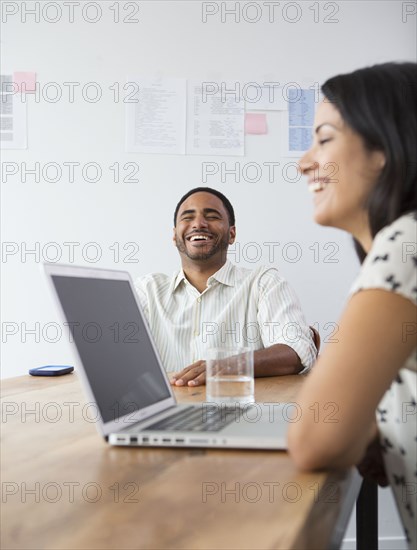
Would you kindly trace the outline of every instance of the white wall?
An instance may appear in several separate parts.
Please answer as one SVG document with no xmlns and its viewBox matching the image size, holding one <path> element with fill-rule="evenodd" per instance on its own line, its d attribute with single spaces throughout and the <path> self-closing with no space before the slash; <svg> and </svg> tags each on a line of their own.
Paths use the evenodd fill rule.
<svg viewBox="0 0 417 550">
<path fill-rule="evenodd" d="M 231 200 L 237 213 L 238 241 L 249 255 L 261 250 L 259 262 L 269 264 L 267 242 L 279 242 L 273 262 L 294 285 L 310 323 L 319 323 L 325 341 L 332 329 L 327 323 L 336 323 L 349 287 L 358 269 L 349 238 L 341 232 L 315 226 L 311 218 L 311 199 L 302 180 L 294 183 L 287 182 L 280 170 L 271 184 L 263 162 L 279 161 L 282 165 L 292 160 L 279 157 L 282 115 L 274 112 L 268 115 L 269 135 L 246 137 L 246 157 L 161 156 L 124 153 L 124 103 L 114 101 L 109 86 L 118 81 L 122 87 L 128 74 L 238 81 L 242 83 L 271 81 L 307 83 L 322 82 L 329 76 L 370 64 L 393 60 L 416 60 L 416 15 L 408 15 L 416 3 L 395 1 L 280 2 L 270 23 L 267 4 L 258 1 L 261 17 L 255 24 L 246 21 L 254 17 L 254 3 L 240 2 L 241 20 L 230 14 L 222 23 L 222 2 L 209 4 L 220 11 L 203 22 L 201 1 L 119 2 L 121 20 L 138 4 L 138 23 L 114 22 L 113 2 L 98 2 L 103 12 L 98 22 L 92 24 L 82 18 L 80 6 L 74 10 L 74 22 L 69 22 L 68 9 L 61 1 L 62 18 L 54 24 L 46 21 L 56 16 L 51 2 L 40 2 L 40 21 L 25 13 L 35 2 L 3 2 L 2 75 L 18 70 L 36 71 L 42 91 L 49 82 L 59 82 L 64 97 L 56 103 L 28 97 L 28 149 L 3 152 L 3 162 L 16 162 L 20 173 L 6 179 L 2 173 L 2 241 L 18 245 L 19 254 L 2 259 L 2 377 L 22 375 L 31 367 L 49 363 L 72 363 L 71 349 L 64 335 L 52 344 L 59 319 L 40 270 L 40 258 L 19 256 L 23 249 L 56 241 L 63 251 L 61 261 L 68 264 L 71 259 L 63 242 L 79 242 L 74 263 L 89 265 L 79 250 L 88 242 L 97 242 L 103 254 L 96 266 L 127 269 L 135 276 L 152 271 L 172 272 L 178 265 L 177 254 L 171 243 L 172 212 L 179 197 L 190 188 L 202 184 L 202 162 L 226 162 L 228 169 L 235 163 L 258 162 L 264 169 L 259 183 L 234 182 L 234 176 L 209 178 L 206 184 L 221 189 Z M 59 163 L 65 174 L 58 183 L 35 182 L 32 175 L 22 182 L 23 167 L 32 168 L 37 161 L 42 167 L 51 162 Z M 104 174 L 98 183 L 86 182 L 78 169 L 75 183 L 69 182 L 63 162 L 98 163 Z M 133 162 L 139 166 L 139 183 L 115 183 L 109 165 Z M 124 263 L 125 251 L 116 263 L 110 246 L 134 242 L 139 245 L 138 263 Z M 85 101 L 80 91 L 87 82 L 96 82 L 104 92 L 97 104 Z M 296 242 L 303 256 L 294 264 L 282 255 L 283 245 Z M 324 263 L 326 243 L 337 243 L 336 263 Z M 78 82 L 73 103 L 69 102 L 66 82 Z M 242 265 L 255 266 L 242 254 L 232 257 Z M 17 6 L 17 13 L 6 18 L 5 5 Z M 319 261 L 315 262 L 311 246 L 319 246 Z M 325 17 L 339 20 L 335 23 L 323 22 Z M 25 334 L 25 329 L 33 329 L 40 334 Z M 92 19 L 94 7 L 85 14 Z"/>
<path fill-rule="evenodd" d="M 393 1 L 379 2 L 279 3 L 270 22 L 270 14 L 264 2 L 258 3 L 261 17 L 257 23 L 246 22 L 255 15 L 253 3 L 240 2 L 240 22 L 231 14 L 222 22 L 222 3 L 205 3 L 208 12 L 218 6 L 219 12 L 202 23 L 203 2 L 137 2 L 139 23 L 114 23 L 114 2 L 99 2 L 102 13 L 97 24 L 83 19 L 80 5 L 74 12 L 74 22 L 69 22 L 69 9 L 61 2 L 62 18 L 56 23 L 47 22 L 57 15 L 52 2 L 40 2 L 39 22 L 27 12 L 35 2 L 3 2 L 3 46 L 2 73 L 27 70 L 36 71 L 42 93 L 39 101 L 28 95 L 28 149 L 3 152 L 3 161 L 17 163 L 18 173 L 12 177 L 2 173 L 2 241 L 16 244 L 19 253 L 2 258 L 2 326 L 3 332 L 2 377 L 19 375 L 38 364 L 72 361 L 64 334 L 55 344 L 57 315 L 40 270 L 40 261 L 55 251 L 48 243 L 58 242 L 64 263 L 72 261 L 65 242 L 80 243 L 75 252 L 74 263 L 89 264 L 81 248 L 89 242 L 97 242 L 103 257 L 95 265 L 128 269 L 135 275 L 151 271 L 173 271 L 178 265 L 177 254 L 171 243 L 172 211 L 182 193 L 201 183 L 203 162 L 225 162 L 228 169 L 238 162 L 243 173 L 246 162 L 257 162 L 262 169 L 262 179 L 258 182 L 236 181 L 233 175 L 208 177 L 207 184 L 223 190 L 236 208 L 240 251 L 231 257 L 243 265 L 256 265 L 249 261 L 260 254 L 259 262 L 270 264 L 268 242 L 277 242 L 272 261 L 289 278 L 299 295 L 310 323 L 318 323 L 327 340 L 337 319 L 357 265 L 348 236 L 338 231 L 315 226 L 311 218 L 311 200 L 303 180 L 293 182 L 285 181 L 285 170 L 278 169 L 271 184 L 265 162 L 280 161 L 282 166 L 295 160 L 280 158 L 282 112 L 268 114 L 269 135 L 246 137 L 246 157 L 168 156 L 143 155 L 124 152 L 124 102 L 115 102 L 110 86 L 117 81 L 122 87 L 128 74 L 170 76 L 222 81 L 259 82 L 269 81 L 307 83 L 320 82 L 334 74 L 381 61 L 413 59 L 416 49 L 415 16 L 405 16 L 412 3 Z M 49 163 L 58 162 L 64 174 L 58 183 L 35 182 L 32 174 L 23 182 L 24 168 L 33 169 L 37 161 L 42 169 Z M 139 168 L 139 183 L 115 183 L 110 166 L 134 161 Z M 98 184 L 83 180 L 81 168 L 91 161 L 100 164 L 103 174 Z M 101 101 L 88 103 L 80 91 L 88 82 L 96 82 L 104 92 Z M 64 97 L 54 104 L 43 97 L 52 81 L 60 85 Z M 123 262 L 131 248 L 123 251 L 124 243 L 138 243 L 137 263 Z M 121 21 L 132 13 L 135 3 L 119 3 Z M 79 162 L 74 183 L 69 182 L 67 162 Z M 287 248 L 288 256 L 282 253 L 288 243 L 297 243 L 301 260 L 291 263 L 296 248 Z M 325 258 L 335 247 L 326 243 L 337 243 L 336 263 L 325 263 Z M 37 257 L 23 253 L 37 244 L 46 252 Z M 74 102 L 69 102 L 67 82 L 76 82 Z M 115 263 L 113 243 L 119 243 L 122 257 Z M 83 15 L 91 20 L 96 13 L 93 6 Z M 310 249 L 318 246 L 319 257 Z M 294 178 L 294 169 L 290 169 L 288 178 Z M 325 18 L 340 22 L 323 23 Z"/>
</svg>

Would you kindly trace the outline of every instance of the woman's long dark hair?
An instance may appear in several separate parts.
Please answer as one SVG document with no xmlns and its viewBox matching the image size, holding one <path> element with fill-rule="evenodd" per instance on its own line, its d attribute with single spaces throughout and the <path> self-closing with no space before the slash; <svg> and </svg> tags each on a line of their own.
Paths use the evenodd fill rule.
<svg viewBox="0 0 417 550">
<path fill-rule="evenodd" d="M 334 77 L 326 81 L 322 87 L 323 94 L 339 111 L 346 124 L 362 137 L 368 150 L 379 150 L 384 153 L 386 162 L 377 182 L 367 200 L 366 208 L 368 212 L 372 237 L 403 214 L 417 210 L 417 63 L 389 63 L 377 65 Z M 367 256 L 360 244 L 354 240 L 356 250 L 361 261 Z"/>
</svg>

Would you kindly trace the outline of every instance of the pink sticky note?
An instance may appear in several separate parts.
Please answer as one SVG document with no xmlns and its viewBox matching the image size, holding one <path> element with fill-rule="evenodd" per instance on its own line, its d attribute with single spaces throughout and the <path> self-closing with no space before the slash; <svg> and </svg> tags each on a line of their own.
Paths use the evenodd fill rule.
<svg viewBox="0 0 417 550">
<path fill-rule="evenodd" d="M 245 113 L 245 134 L 256 134 L 258 135 L 263 134 L 267 134 L 267 127 L 266 114 L 252 113 Z"/>
<path fill-rule="evenodd" d="M 36 92 L 36 73 L 32 72 L 14 72 L 13 77 L 13 81 L 18 87 L 17 91 L 21 91 L 22 93 L 29 92 Z"/>
</svg>

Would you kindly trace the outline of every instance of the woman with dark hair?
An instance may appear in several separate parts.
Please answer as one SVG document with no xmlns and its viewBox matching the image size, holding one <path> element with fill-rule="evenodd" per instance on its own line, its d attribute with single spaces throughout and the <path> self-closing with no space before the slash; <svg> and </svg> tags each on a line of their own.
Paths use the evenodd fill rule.
<svg viewBox="0 0 417 550">
<path fill-rule="evenodd" d="M 417 360 L 416 356 L 417 312 L 417 161 L 417 65 L 413 63 L 387 63 L 331 78 L 321 87 L 325 98 L 317 109 L 313 145 L 300 161 L 300 170 L 307 176 L 309 189 L 314 195 L 314 218 L 317 223 L 342 229 L 351 233 L 363 264 L 339 323 L 338 342 L 327 346 L 296 399 L 303 411 L 301 419 L 290 426 L 288 438 L 289 451 L 300 469 L 344 468 L 360 463 L 377 446 L 381 449 L 386 473 L 395 497 L 410 548 L 416 548 L 416 488 L 417 484 L 416 441 Z"/>
</svg>

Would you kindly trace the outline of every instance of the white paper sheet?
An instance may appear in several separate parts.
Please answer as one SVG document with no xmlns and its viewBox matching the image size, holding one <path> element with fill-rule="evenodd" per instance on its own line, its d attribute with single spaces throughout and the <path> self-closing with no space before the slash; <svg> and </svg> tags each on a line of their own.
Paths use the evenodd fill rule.
<svg viewBox="0 0 417 550">
<path fill-rule="evenodd" d="M 288 110 L 288 103 L 284 95 L 283 87 L 279 87 L 271 85 L 266 86 L 259 86 L 256 93 L 250 94 L 250 89 L 247 90 L 246 105 L 246 110 L 251 111 L 255 111 L 259 110 L 266 111 Z"/>
<path fill-rule="evenodd" d="M 14 93 L 6 91 L 11 88 L 3 85 L 3 83 L 12 82 L 12 75 L 1 75 L 0 112 L 0 139 L 1 149 L 27 149 L 27 103 L 22 101 L 22 97 L 21 93 Z"/>
<path fill-rule="evenodd" d="M 137 83 L 138 92 L 128 94 L 129 100 L 126 104 L 126 152 L 132 152 L 162 154 L 185 154 L 186 130 L 186 79 L 162 78 L 155 79 L 136 77 L 128 77 L 128 83 Z M 129 93 L 134 89 L 134 85 L 129 84 Z M 138 102 L 131 102 L 137 98 Z"/>
<path fill-rule="evenodd" d="M 231 94 L 226 94 L 219 85 L 217 91 L 212 82 L 209 86 L 200 81 L 188 81 L 187 122 L 187 154 L 214 155 L 244 155 L 244 99 Z"/>
</svg>

